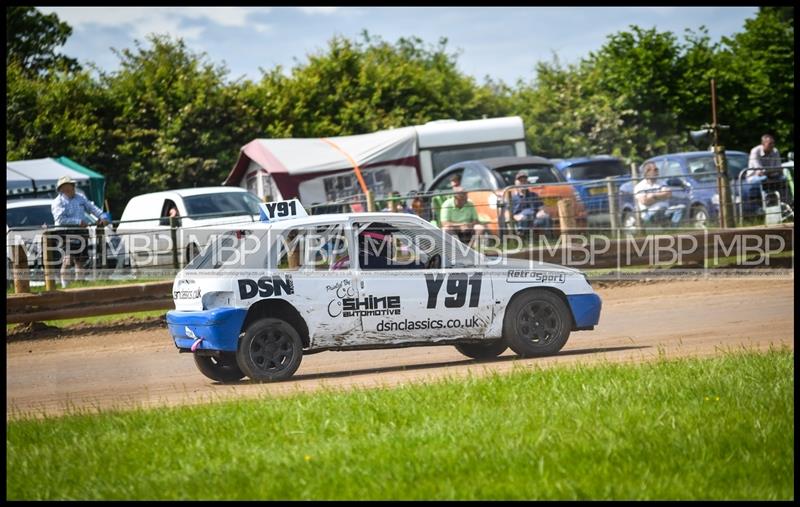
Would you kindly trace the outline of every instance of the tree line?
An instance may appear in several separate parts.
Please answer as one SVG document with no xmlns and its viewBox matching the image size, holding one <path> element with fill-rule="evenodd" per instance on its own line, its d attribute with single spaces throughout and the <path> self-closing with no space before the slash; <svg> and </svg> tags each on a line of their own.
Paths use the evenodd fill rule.
<svg viewBox="0 0 800 507">
<path fill-rule="evenodd" d="M 685 32 L 681 38 L 671 32 L 634 26 L 609 36 L 602 47 L 573 64 L 563 65 L 557 59 L 537 64 L 531 79 L 509 84 L 486 77 L 480 82 L 458 70 L 458 53 L 449 51 L 446 38 L 430 45 L 416 37 L 401 38 L 392 44 L 364 31 L 359 38 L 333 37 L 324 48 L 286 71 L 281 66 L 261 70 L 261 80 L 231 79 L 227 68 L 188 48 L 183 40 L 154 34 L 130 48 L 114 51 L 121 65 L 113 72 L 81 67 L 76 60 L 57 52 L 73 31 L 67 24 L 32 7 L 7 7 L 7 161 L 65 155 L 105 175 L 110 208 L 119 214 L 130 197 L 141 193 L 179 187 L 218 185 L 232 168 L 243 145 L 255 138 L 311 137 L 359 134 L 446 118 L 465 120 L 519 114 L 524 120 L 530 153 L 547 157 L 563 157 L 611 154 L 636 163 L 656 154 L 694 149 L 686 133 L 711 121 L 710 78 L 716 79 L 718 122 L 731 126 L 722 139 L 728 149 L 750 150 L 765 132 L 773 134 L 782 153 L 794 150 L 794 7 L 762 7 L 737 33 L 712 44 L 706 29 Z"/>
</svg>

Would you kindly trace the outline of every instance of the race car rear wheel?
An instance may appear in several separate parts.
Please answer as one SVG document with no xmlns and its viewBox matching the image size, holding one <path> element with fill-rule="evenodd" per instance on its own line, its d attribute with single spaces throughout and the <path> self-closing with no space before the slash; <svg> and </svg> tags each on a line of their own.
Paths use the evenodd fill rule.
<svg viewBox="0 0 800 507">
<path fill-rule="evenodd" d="M 292 376 L 299 366 L 302 358 L 302 341 L 297 331 L 286 321 L 276 318 L 263 318 L 250 324 L 239 343 L 236 358 L 239 366 L 244 373 L 254 381 L 274 381 L 285 380 Z"/>
<path fill-rule="evenodd" d="M 523 357 L 531 357 L 551 355 L 556 353 L 565 345 L 571 330 L 571 315 L 566 305 L 562 299 L 553 293 L 545 291 L 530 291 L 515 298 L 508 307 L 504 321 L 504 337 L 509 346 L 514 352 Z"/>
<path fill-rule="evenodd" d="M 455 347 L 459 352 L 468 357 L 481 360 L 488 359 L 492 359 L 503 353 L 508 347 L 504 340 L 500 339 L 501 340 L 494 340 L 484 343 L 470 343 L 456 344 Z"/>
<path fill-rule="evenodd" d="M 207 377 L 220 382 L 229 382 L 241 380 L 245 375 L 239 367 L 237 363 L 235 353 L 223 353 L 218 357 L 203 355 L 193 354 L 196 366 Z"/>
</svg>

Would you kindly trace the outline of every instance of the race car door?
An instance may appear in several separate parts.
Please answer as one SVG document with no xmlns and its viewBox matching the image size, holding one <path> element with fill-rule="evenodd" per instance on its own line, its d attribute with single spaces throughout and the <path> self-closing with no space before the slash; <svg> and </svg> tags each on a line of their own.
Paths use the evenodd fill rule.
<svg viewBox="0 0 800 507">
<path fill-rule="evenodd" d="M 359 298 L 348 309 L 360 315 L 364 340 L 371 343 L 393 343 L 446 340 L 458 337 L 482 337 L 491 322 L 493 307 L 491 282 L 477 269 L 455 271 L 429 268 L 429 261 L 437 254 L 441 260 L 441 231 L 436 235 L 412 225 L 405 226 L 400 223 L 367 222 L 354 224 L 355 241 L 358 269 L 357 273 Z"/>
<path fill-rule="evenodd" d="M 349 301 L 358 299 L 358 294 L 354 274 L 349 261 L 351 253 L 347 232 L 341 223 L 322 223 L 288 228 L 275 236 L 275 264 L 278 274 L 292 275 L 293 299 L 286 299 L 295 306 L 306 321 L 313 347 L 331 347 L 351 345 L 357 341 L 361 330 L 361 319 L 351 312 L 343 311 Z"/>
</svg>

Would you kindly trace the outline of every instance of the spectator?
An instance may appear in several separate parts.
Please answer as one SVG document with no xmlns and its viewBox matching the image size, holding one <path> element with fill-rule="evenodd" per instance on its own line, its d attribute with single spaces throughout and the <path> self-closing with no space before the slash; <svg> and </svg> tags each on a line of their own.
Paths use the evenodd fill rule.
<svg viewBox="0 0 800 507">
<path fill-rule="evenodd" d="M 82 264 L 88 257 L 88 236 L 87 224 L 84 218 L 85 212 L 95 216 L 98 220 L 96 226 L 101 227 L 107 223 L 106 216 L 102 210 L 84 196 L 76 192 L 75 181 L 68 176 L 62 176 L 57 183 L 57 189 L 58 195 L 51 204 L 51 209 L 56 227 L 71 228 L 60 235 L 61 245 L 65 250 L 60 251 L 61 259 L 61 282 L 62 288 L 66 288 L 68 275 L 71 265 L 75 265 L 75 280 L 81 279 Z"/>
<path fill-rule="evenodd" d="M 424 218 L 425 207 L 423 199 L 420 197 L 415 195 L 412 200 L 411 207 L 412 212 L 417 215 Z"/>
<path fill-rule="evenodd" d="M 752 148 L 749 157 L 748 170 L 745 174 L 746 183 L 759 183 L 763 181 L 767 178 L 765 169 L 781 167 L 781 163 L 779 151 L 775 147 L 775 140 L 771 135 L 767 134 L 762 136 L 760 144 Z"/>
<path fill-rule="evenodd" d="M 413 213 L 413 211 L 405 205 L 405 202 L 401 199 L 399 191 L 392 191 L 389 195 L 387 202 L 387 207 L 381 210 L 385 212 L 408 213 Z"/>
<path fill-rule="evenodd" d="M 549 230 L 552 226 L 552 220 L 550 216 L 544 209 L 542 200 L 535 192 L 527 188 L 513 190 L 511 202 L 511 211 L 514 221 L 518 223 L 519 228 L 526 229 L 530 229 Z M 529 184 L 527 172 L 523 171 L 519 171 L 515 178 L 515 185 L 520 186 Z"/>
<path fill-rule="evenodd" d="M 461 188 L 461 174 L 454 174 L 450 179 L 450 186 L 455 192 L 456 188 Z"/>
<path fill-rule="evenodd" d="M 671 197 L 671 191 L 657 180 L 658 176 L 658 168 L 654 162 L 649 162 L 644 165 L 643 170 L 644 179 L 635 185 L 634 190 L 634 194 L 638 207 L 642 222 L 645 223 L 651 222 L 658 217 L 664 215 L 665 211 L 669 206 L 669 200 Z"/>
<path fill-rule="evenodd" d="M 463 241 L 468 242 L 473 235 L 479 236 L 485 232 L 485 226 L 480 224 L 474 204 L 468 200 L 467 193 L 460 187 L 454 187 L 455 195 L 444 202 L 441 208 L 441 226 L 444 231 L 457 235 Z"/>
</svg>

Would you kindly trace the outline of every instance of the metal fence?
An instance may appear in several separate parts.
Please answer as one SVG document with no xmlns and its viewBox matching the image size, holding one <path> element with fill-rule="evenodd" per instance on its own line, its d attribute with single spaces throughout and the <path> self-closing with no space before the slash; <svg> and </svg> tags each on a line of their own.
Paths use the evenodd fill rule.
<svg viewBox="0 0 800 507">
<path fill-rule="evenodd" d="M 502 237 L 509 232 L 529 238 L 533 244 L 538 236 L 551 238 L 567 233 L 572 235 L 615 234 L 620 231 L 645 234 L 658 229 L 714 228 L 720 225 L 718 178 L 717 172 L 698 172 L 690 176 L 659 176 L 647 182 L 645 178 L 617 177 L 589 182 L 591 190 L 582 199 L 574 184 L 550 183 L 510 186 L 500 189 L 465 189 L 482 231 Z M 45 283 L 48 289 L 54 289 L 61 276 L 62 255 L 68 250 L 79 258 L 84 278 L 93 279 L 109 278 L 154 279 L 171 277 L 205 247 L 213 236 L 221 231 L 248 227 L 257 217 L 196 215 L 174 218 L 164 217 L 126 222 L 116 221 L 105 227 L 11 230 L 7 236 L 7 279 L 20 281 L 19 291 L 24 291 L 26 281 Z M 793 175 L 784 173 L 782 168 L 768 168 L 761 179 L 744 169 L 731 184 L 735 223 L 741 225 L 774 224 L 793 220 Z M 391 211 L 415 214 L 444 229 L 453 226 L 443 220 L 446 210 L 453 207 L 456 191 L 444 192 L 412 192 L 404 196 L 385 196 L 357 195 L 334 202 L 313 204 L 307 208 L 308 214 L 357 213 L 372 211 Z M 192 219 L 214 218 L 214 224 L 187 225 Z M 659 194 L 648 203 L 644 195 Z"/>
</svg>

